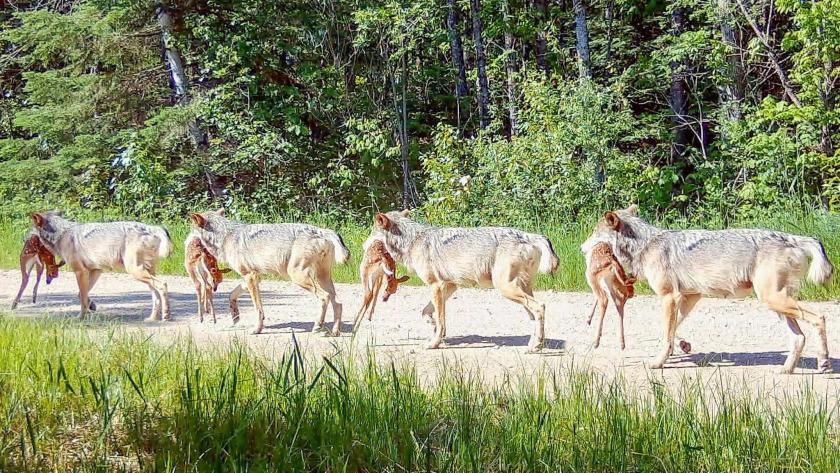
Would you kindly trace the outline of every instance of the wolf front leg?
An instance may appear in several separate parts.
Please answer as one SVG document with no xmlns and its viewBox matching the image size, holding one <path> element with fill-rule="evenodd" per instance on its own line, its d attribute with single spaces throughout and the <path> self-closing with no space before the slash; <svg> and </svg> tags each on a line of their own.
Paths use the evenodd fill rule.
<svg viewBox="0 0 840 473">
<path fill-rule="evenodd" d="M 76 278 L 79 289 L 79 293 L 81 308 L 79 318 L 84 319 L 89 309 L 89 305 L 90 273 L 85 269 L 80 269 L 75 271 Z"/>
<path fill-rule="evenodd" d="M 436 320 L 434 333 L 426 345 L 426 349 L 438 349 L 443 340 L 445 335 L 445 316 L 445 304 L 446 300 L 445 293 L 445 289 L 446 283 L 437 282 L 432 285 L 432 301 L 434 305 Z"/>
<path fill-rule="evenodd" d="M 678 295 L 672 294 L 667 294 L 662 297 L 663 335 L 661 352 L 651 365 L 652 369 L 661 369 L 673 351 L 673 342 L 676 326 L 676 320 L 678 305 Z"/>
<path fill-rule="evenodd" d="M 258 318 L 256 327 L 252 334 L 261 334 L 264 328 L 264 311 L 259 287 L 260 279 L 258 273 L 250 273 L 244 276 L 245 282 L 249 293 L 257 311 L 257 316 Z"/>
</svg>

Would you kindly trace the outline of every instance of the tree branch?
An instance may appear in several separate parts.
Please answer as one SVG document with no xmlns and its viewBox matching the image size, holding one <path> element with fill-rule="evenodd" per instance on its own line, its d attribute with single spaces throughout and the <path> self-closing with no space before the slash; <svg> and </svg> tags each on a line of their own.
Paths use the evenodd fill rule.
<svg viewBox="0 0 840 473">
<path fill-rule="evenodd" d="M 786 72 L 783 67 L 767 37 L 758 27 L 754 20 L 747 10 L 742 0 L 736 0 L 744 16 L 747 20 L 751 28 L 765 48 L 774 70 L 779 78 L 782 86 L 790 100 L 798 107 L 802 106 L 791 84 Z"/>
</svg>

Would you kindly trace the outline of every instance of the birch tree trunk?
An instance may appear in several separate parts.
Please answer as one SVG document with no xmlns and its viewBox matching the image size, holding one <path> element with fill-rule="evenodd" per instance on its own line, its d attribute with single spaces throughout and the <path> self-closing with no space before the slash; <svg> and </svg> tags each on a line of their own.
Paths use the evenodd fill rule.
<svg viewBox="0 0 840 473">
<path fill-rule="evenodd" d="M 187 105 L 190 101 L 188 85 L 189 84 L 183 64 L 182 57 L 175 44 L 173 33 L 173 21 L 170 12 L 162 2 L 158 2 L 156 8 L 156 15 L 161 31 L 161 49 L 163 58 L 169 72 L 170 84 L 173 94 L 173 100 L 176 104 Z M 197 119 L 189 121 L 188 128 L 191 140 L 196 149 L 202 154 L 208 150 L 209 142 L 207 134 Z M 210 194 L 218 201 L 223 201 L 227 197 L 224 180 L 206 168 L 204 172 Z"/>
</svg>

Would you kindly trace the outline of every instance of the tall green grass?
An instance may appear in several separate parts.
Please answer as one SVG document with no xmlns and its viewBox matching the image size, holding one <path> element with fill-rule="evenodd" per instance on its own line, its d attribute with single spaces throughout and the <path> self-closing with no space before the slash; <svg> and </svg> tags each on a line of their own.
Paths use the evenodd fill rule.
<svg viewBox="0 0 840 473">
<path fill-rule="evenodd" d="M 533 220 L 511 224 L 523 229 L 548 235 L 560 260 L 559 270 L 555 274 L 539 276 L 536 288 L 564 291 L 589 291 L 584 275 L 585 263 L 579 249 L 580 245 L 590 234 L 595 222 L 594 218 L 573 222 L 563 222 L 549 218 L 541 220 Z M 772 219 L 743 222 L 733 227 L 757 227 L 788 231 L 797 234 L 815 236 L 823 242 L 830 258 L 836 264 L 840 264 L 840 216 L 815 213 L 792 213 L 788 215 L 780 215 Z M 337 265 L 334 269 L 334 279 L 338 282 L 358 282 L 358 265 L 360 261 L 362 244 L 370 233 L 370 226 L 352 222 L 337 222 L 330 219 L 313 216 L 306 220 L 311 223 L 336 230 L 340 233 L 351 252 L 351 260 L 346 265 Z M 23 219 L 0 222 L 0 268 L 18 268 L 18 256 L 29 222 Z M 186 221 L 163 223 L 169 231 L 175 244 L 175 251 L 171 257 L 162 261 L 159 270 L 163 274 L 185 275 L 183 264 L 183 242 L 190 229 Z M 805 299 L 826 300 L 840 298 L 840 278 L 835 278 L 825 287 L 816 287 L 806 284 L 801 293 Z M 684 224 L 670 224 L 669 228 L 692 228 Z M 640 293 L 651 293 L 645 286 L 641 284 Z M 412 278 L 410 284 L 421 284 L 418 278 Z M 281 216 L 270 221 L 285 221 Z M 502 222 L 488 222 L 488 224 L 498 224 Z M 97 218 L 81 219 L 95 221 Z"/>
<path fill-rule="evenodd" d="M 186 339 L 159 344 L 145 336 L 120 332 L 118 328 L 90 329 L 71 322 L 21 320 L 5 317 L 0 324 L 0 471 L 347 471 L 789 471 L 834 472 L 840 470 L 840 452 L 836 397 L 823 397 L 806 386 L 795 397 L 773 392 L 758 397 L 728 381 L 695 380 L 672 392 L 652 380 L 646 391 L 635 391 L 619 380 L 561 365 L 533 377 L 511 375 L 508 382 L 491 386 L 467 366 L 451 365 L 434 384 L 423 383 L 414 366 L 353 360 L 339 355 L 314 361 L 294 348 L 269 361 L 234 343 L 224 348 L 197 347 Z"/>
</svg>

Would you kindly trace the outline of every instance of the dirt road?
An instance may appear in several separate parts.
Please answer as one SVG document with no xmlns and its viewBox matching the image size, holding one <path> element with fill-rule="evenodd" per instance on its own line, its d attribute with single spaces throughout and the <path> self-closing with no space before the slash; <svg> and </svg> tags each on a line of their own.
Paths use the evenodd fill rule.
<svg viewBox="0 0 840 473">
<path fill-rule="evenodd" d="M 164 276 L 169 288 L 174 322 L 143 323 L 151 308 L 151 297 L 145 286 L 122 274 L 104 274 L 91 294 L 101 318 L 144 330 L 161 339 L 175 335 L 190 335 L 200 342 L 223 345 L 235 336 L 260 349 L 275 353 L 289 345 L 293 331 L 307 353 L 317 355 L 352 350 L 363 352 L 373 346 L 378 360 L 390 358 L 415 362 L 421 375 L 433 378 L 442 360 L 463 362 L 465 366 L 478 368 L 486 380 L 498 380 L 510 373 L 531 373 L 544 367 L 589 366 L 609 376 L 620 375 L 632 383 L 647 385 L 647 378 L 660 378 L 671 386 L 688 378 L 714 379 L 723 376 L 761 391 L 777 386 L 797 388 L 801 383 L 811 383 L 820 391 L 840 392 L 840 374 L 815 375 L 816 332 L 803 322 L 807 341 L 801 366 L 793 376 L 775 374 L 783 363 L 788 345 L 786 324 L 755 301 L 703 299 L 677 333 L 692 343 L 693 354 L 674 356 L 662 371 L 646 368 L 658 350 L 661 327 L 658 302 L 654 297 L 640 296 L 630 300 L 626 307 L 626 351 L 619 350 L 617 316 L 612 308 L 608 312 L 600 349 L 591 348 L 595 328 L 585 324 L 594 299 L 587 293 L 540 292 L 535 296 L 546 304 L 546 349 L 539 355 L 524 354 L 532 326 L 524 310 L 490 290 L 460 289 L 449 302 L 447 322 L 448 337 L 442 350 L 426 350 L 421 347 L 432 329 L 418 314 L 430 297 L 426 288 L 404 286 L 386 303 L 379 303 L 373 322 L 364 321 L 355 342 L 346 334 L 338 339 L 310 333 L 320 305 L 313 296 L 286 282 L 264 281 L 262 285 L 267 325 L 263 335 L 250 335 L 256 317 L 248 297 L 241 298 L 242 322 L 232 327 L 225 297 L 238 281 L 224 280 L 215 298 L 220 323 L 197 323 L 195 295 L 190 280 L 183 277 Z M 38 304 L 31 305 L 31 286 L 14 316 L 76 317 L 78 310 L 75 279 L 65 271 L 49 286 L 42 283 Z M 829 341 L 834 369 L 840 372 L 840 302 L 808 303 L 827 317 Z M 338 300 L 344 304 L 343 331 L 348 332 L 361 300 L 361 285 L 342 284 L 338 286 Z M 18 271 L 0 271 L 0 298 L 8 304 L 16 293 L 20 282 Z"/>
</svg>

